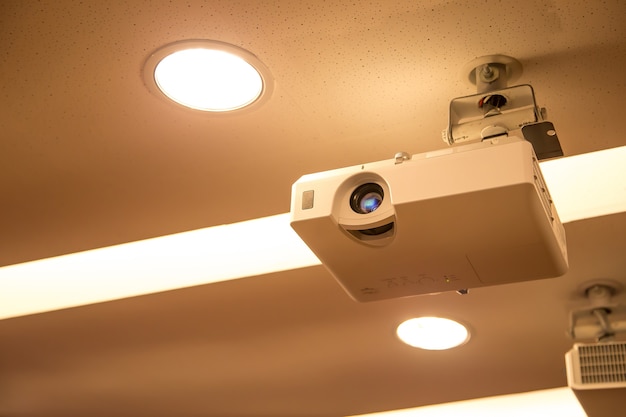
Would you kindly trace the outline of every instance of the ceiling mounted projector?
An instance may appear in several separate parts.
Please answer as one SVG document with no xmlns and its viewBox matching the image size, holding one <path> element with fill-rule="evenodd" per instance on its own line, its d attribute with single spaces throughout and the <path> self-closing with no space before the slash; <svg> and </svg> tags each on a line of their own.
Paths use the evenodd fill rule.
<svg viewBox="0 0 626 417">
<path fill-rule="evenodd" d="M 370 301 L 454 290 L 464 295 L 470 288 L 562 276 L 568 268 L 565 234 L 538 164 L 538 159 L 562 155 L 554 127 L 543 119 L 544 112 L 536 106 L 531 86 L 506 87 L 507 80 L 518 77 L 522 65 L 511 57 L 494 55 L 475 59 L 469 65 L 469 80 L 476 85 L 479 94 L 455 99 L 450 104 L 450 125 L 444 132 L 444 139 L 451 147 L 443 150 L 413 155 L 400 153 L 393 159 L 303 176 L 292 187 L 291 216 L 292 227 L 349 294 L 357 301 Z"/>
<path fill-rule="evenodd" d="M 393 159 L 302 176 L 292 187 L 291 226 L 350 295 L 357 301 L 370 301 L 546 278 L 560 276 L 566 272 L 568 265 L 564 230 L 543 179 L 532 144 L 523 138 L 510 136 L 411 156 L 399 154 Z"/>
</svg>

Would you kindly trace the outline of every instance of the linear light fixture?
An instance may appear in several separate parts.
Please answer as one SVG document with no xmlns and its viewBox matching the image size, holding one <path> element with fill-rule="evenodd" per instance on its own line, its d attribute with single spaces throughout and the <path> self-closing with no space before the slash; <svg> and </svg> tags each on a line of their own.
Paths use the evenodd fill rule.
<svg viewBox="0 0 626 417">
<path fill-rule="evenodd" d="M 562 223 L 626 211 L 626 146 L 614 148 L 563 158 L 539 162 Z"/>
<path fill-rule="evenodd" d="M 210 283 L 316 265 L 320 262 L 289 226 L 288 213 L 232 224 L 213 227 L 40 260 L 0 268 L 0 319 L 48 311 Z"/>
<path fill-rule="evenodd" d="M 0 319 L 175 289 L 321 264 L 289 226 L 289 213 L 274 216 L 135 242 L 0 268 Z M 543 173 L 562 221 L 566 222 L 626 211 L 626 146 L 618 148 L 549 161 L 541 163 Z"/>
<path fill-rule="evenodd" d="M 551 389 L 476 399 L 414 408 L 397 410 L 361 415 L 351 417 L 499 417 L 503 416 L 512 417 L 551 417 L 556 416 L 579 417 L 588 417 L 573 393 L 568 387 Z"/>
</svg>

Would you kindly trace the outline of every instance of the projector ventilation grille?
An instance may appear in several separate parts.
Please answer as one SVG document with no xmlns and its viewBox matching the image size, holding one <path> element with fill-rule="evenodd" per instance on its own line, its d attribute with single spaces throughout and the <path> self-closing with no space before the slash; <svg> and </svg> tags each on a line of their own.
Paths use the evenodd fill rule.
<svg viewBox="0 0 626 417">
<path fill-rule="evenodd" d="M 533 161 L 533 166 L 535 185 L 538 191 L 545 210 L 547 216 L 553 224 L 554 221 L 554 217 L 552 214 L 552 200 L 543 177 L 540 167 L 536 158 L 533 156 L 532 163 Z"/>
<path fill-rule="evenodd" d="M 626 382 L 626 343 L 612 343 L 608 344 L 586 345 L 578 345 L 578 350 L 580 365 L 580 383 L 587 384 L 622 383 Z"/>
</svg>

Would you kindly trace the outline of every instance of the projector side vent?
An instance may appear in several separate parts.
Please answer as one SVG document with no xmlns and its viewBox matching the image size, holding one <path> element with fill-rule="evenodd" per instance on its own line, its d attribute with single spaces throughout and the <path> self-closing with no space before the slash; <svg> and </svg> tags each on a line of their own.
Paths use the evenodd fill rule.
<svg viewBox="0 0 626 417">
<path fill-rule="evenodd" d="M 548 190 L 544 179 L 539 165 L 537 160 L 534 156 L 532 159 L 533 166 L 533 170 L 535 185 L 538 191 L 541 198 L 542 203 L 548 217 L 552 224 L 554 221 L 554 216 L 552 212 L 553 208 L 552 204 L 552 200 Z"/>
<path fill-rule="evenodd" d="M 581 379 L 583 384 L 610 383 L 626 382 L 626 344 L 613 344 L 607 345 L 602 344 L 593 346 L 581 346 L 579 349 L 581 368 Z"/>
<path fill-rule="evenodd" d="M 606 343 L 584 344 L 575 344 L 573 349 L 567 355 L 568 381 L 571 388 L 581 389 L 626 387 L 626 342 L 604 342 Z"/>
</svg>

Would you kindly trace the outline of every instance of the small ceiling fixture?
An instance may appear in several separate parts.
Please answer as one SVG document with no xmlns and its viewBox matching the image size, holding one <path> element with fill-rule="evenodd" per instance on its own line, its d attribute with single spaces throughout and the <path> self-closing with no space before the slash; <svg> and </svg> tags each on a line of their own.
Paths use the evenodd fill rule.
<svg viewBox="0 0 626 417">
<path fill-rule="evenodd" d="M 217 41 L 207 40 L 188 40 L 173 43 L 161 48 L 153 53 L 146 62 L 144 69 L 144 78 L 149 89 L 156 94 L 162 95 L 183 106 L 204 112 L 221 113 L 256 107 L 270 97 L 273 86 L 269 71 L 258 58 L 248 51 L 233 45 Z"/>
<path fill-rule="evenodd" d="M 420 317 L 407 320 L 400 324 L 397 329 L 397 335 L 403 342 L 411 346 L 427 350 L 441 350 L 450 349 L 461 345 L 467 342 L 470 336 L 468 329 L 463 325 L 453 320 L 444 318 L 434 317 Z"/>
</svg>

